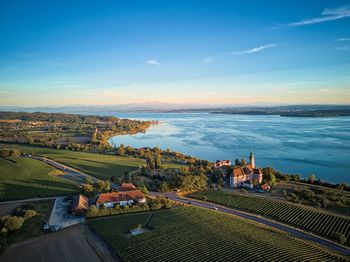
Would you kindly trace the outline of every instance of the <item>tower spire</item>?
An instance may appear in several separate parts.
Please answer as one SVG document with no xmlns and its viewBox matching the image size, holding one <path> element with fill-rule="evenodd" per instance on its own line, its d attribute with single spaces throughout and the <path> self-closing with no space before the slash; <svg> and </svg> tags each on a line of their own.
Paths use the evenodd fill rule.
<svg viewBox="0 0 350 262">
<path fill-rule="evenodd" d="M 253 152 L 250 152 L 250 156 L 249 157 L 251 166 L 253 167 L 251 168 L 255 168 L 255 158 Z"/>
</svg>

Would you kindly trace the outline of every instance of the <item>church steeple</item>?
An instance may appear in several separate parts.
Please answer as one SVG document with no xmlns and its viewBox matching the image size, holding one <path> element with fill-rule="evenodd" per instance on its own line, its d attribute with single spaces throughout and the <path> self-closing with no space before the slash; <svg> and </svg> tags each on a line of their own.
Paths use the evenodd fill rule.
<svg viewBox="0 0 350 262">
<path fill-rule="evenodd" d="M 250 151 L 250 156 L 249 157 L 251 166 L 253 167 L 251 168 L 255 168 L 255 158 L 252 151 L 251 153 Z"/>
</svg>

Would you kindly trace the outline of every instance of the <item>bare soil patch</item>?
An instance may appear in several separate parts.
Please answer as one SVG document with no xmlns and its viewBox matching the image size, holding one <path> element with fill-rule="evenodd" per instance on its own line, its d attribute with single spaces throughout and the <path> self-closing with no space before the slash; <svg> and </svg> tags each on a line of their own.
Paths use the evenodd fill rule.
<svg viewBox="0 0 350 262">
<path fill-rule="evenodd" d="M 75 226 L 61 231 L 50 233 L 41 237 L 26 241 L 10 246 L 0 258 L 1 261 L 12 262 L 14 261 L 19 262 L 43 262 L 45 261 L 56 262 L 66 261 L 64 262 L 87 261 L 91 262 L 102 261 L 85 239 L 80 231 L 79 226 Z"/>
</svg>

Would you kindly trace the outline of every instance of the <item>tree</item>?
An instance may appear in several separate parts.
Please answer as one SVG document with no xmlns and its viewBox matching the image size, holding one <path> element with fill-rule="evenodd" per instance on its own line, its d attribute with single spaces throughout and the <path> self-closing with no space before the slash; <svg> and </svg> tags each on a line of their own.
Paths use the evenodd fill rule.
<svg viewBox="0 0 350 262">
<path fill-rule="evenodd" d="M 141 192 L 147 195 L 149 194 L 147 187 L 144 185 L 140 187 L 137 188 L 141 191 Z"/>
<path fill-rule="evenodd" d="M 159 186 L 159 191 L 161 192 L 165 192 L 169 190 L 167 182 L 163 181 L 162 181 Z"/>
<path fill-rule="evenodd" d="M 241 166 L 241 163 L 239 159 L 235 159 L 235 166 Z"/>
<path fill-rule="evenodd" d="M 21 152 L 17 149 L 11 149 L 9 153 L 9 156 L 13 156 L 17 157 L 21 155 Z"/>
<path fill-rule="evenodd" d="M 310 174 L 309 177 L 309 181 L 310 183 L 314 183 L 316 177 L 315 174 Z"/>
<path fill-rule="evenodd" d="M 125 148 L 123 144 L 122 144 L 118 147 L 117 151 L 117 155 L 122 156 L 124 156 L 125 152 Z"/>
<path fill-rule="evenodd" d="M 145 154 L 146 162 L 146 167 L 153 169 L 154 169 L 155 165 L 154 164 L 154 160 L 152 156 L 152 153 L 149 151 L 148 150 Z"/>
<path fill-rule="evenodd" d="M 30 144 L 34 144 L 34 140 L 32 136 L 30 135 L 26 135 L 25 138 L 27 143 Z"/>
<path fill-rule="evenodd" d="M 97 142 L 97 132 L 94 132 L 92 136 L 92 140 L 90 140 L 94 143 Z"/>
<path fill-rule="evenodd" d="M 4 148 L 0 151 L 0 153 L 1 157 L 5 157 L 4 158 L 9 156 L 10 152 L 8 149 Z"/>
<path fill-rule="evenodd" d="M 89 196 L 92 195 L 92 194 L 94 190 L 94 189 L 93 185 L 89 184 L 83 184 L 82 189 L 82 190 L 85 194 Z"/>
<path fill-rule="evenodd" d="M 4 228 L 5 226 L 8 230 L 13 231 L 17 230 L 21 228 L 24 222 L 24 219 L 22 217 L 12 216 L 13 217 L 9 217 L 4 224 Z"/>
<path fill-rule="evenodd" d="M 94 185 L 96 190 L 101 193 L 105 193 L 109 191 L 111 189 L 110 182 L 108 181 L 101 180 L 97 180 Z"/>
<path fill-rule="evenodd" d="M 161 155 L 159 151 L 157 151 L 154 156 L 154 163 L 155 169 L 157 169 L 161 168 Z"/>
<path fill-rule="evenodd" d="M 87 217 L 94 217 L 98 216 L 99 212 L 99 210 L 96 205 L 93 205 L 89 207 L 87 213 Z"/>
<path fill-rule="evenodd" d="M 274 186 L 276 183 L 275 170 L 271 167 L 266 167 L 268 168 L 263 168 L 263 181 L 266 183 L 268 183 L 272 186 Z"/>
</svg>

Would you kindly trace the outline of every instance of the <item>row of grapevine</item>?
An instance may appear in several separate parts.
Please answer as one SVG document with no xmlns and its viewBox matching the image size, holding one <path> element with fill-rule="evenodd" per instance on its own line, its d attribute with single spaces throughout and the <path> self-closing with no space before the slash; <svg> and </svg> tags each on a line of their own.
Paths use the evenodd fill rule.
<svg viewBox="0 0 350 262">
<path fill-rule="evenodd" d="M 148 214 L 134 214 L 112 217 L 107 219 L 93 220 L 89 222 L 94 229 L 117 250 L 123 261 L 220 261 L 344 261 L 344 259 L 336 255 L 305 242 L 278 231 L 238 219 L 226 214 L 194 207 L 178 207 L 173 209 L 156 212 L 150 223 L 151 230 L 135 237 L 127 236 L 125 229 L 130 227 L 130 223 L 134 224 L 138 221 L 147 221 Z"/>
<path fill-rule="evenodd" d="M 205 196 L 207 200 L 213 202 L 230 207 L 236 208 L 271 217 L 279 221 L 290 224 L 327 237 L 330 238 L 334 232 L 342 233 L 346 238 L 348 243 L 350 243 L 350 218 L 317 210 L 310 208 L 297 205 L 283 201 L 274 200 L 263 197 L 242 195 L 234 194 L 222 191 L 218 191 L 208 190 L 209 191 L 198 192 L 191 195 L 191 197 L 202 199 Z"/>
</svg>

